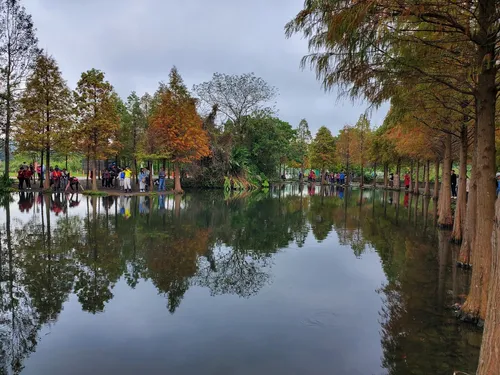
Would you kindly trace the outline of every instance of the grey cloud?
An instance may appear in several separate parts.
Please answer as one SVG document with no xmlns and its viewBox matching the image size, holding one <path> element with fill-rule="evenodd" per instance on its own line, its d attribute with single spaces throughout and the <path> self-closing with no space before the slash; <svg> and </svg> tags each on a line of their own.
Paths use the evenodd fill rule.
<svg viewBox="0 0 500 375">
<path fill-rule="evenodd" d="M 313 131 L 317 130 L 321 125 L 326 125 L 335 133 L 345 124 L 355 122 L 367 106 L 359 103 L 353 106 L 349 100 L 337 101 L 335 92 L 325 94 L 312 71 L 299 69 L 300 58 L 307 53 L 307 42 L 297 37 L 287 40 L 284 35 L 284 25 L 302 8 L 302 0 L 256 0 L 252 1 L 232 0 L 181 0 L 25 0 L 24 4 L 33 17 L 37 28 L 41 46 L 56 58 L 69 84 L 74 87 L 82 71 L 95 67 L 104 71 L 121 96 L 126 97 L 133 89 L 139 93 L 155 91 L 159 81 L 166 80 L 171 66 L 176 65 L 190 88 L 194 84 L 209 80 L 214 72 L 239 74 L 252 71 L 280 90 L 277 102 L 280 117 L 296 126 L 302 117 L 308 120 Z M 387 110 L 386 105 L 372 115 L 372 123 L 380 125 Z"/>
</svg>

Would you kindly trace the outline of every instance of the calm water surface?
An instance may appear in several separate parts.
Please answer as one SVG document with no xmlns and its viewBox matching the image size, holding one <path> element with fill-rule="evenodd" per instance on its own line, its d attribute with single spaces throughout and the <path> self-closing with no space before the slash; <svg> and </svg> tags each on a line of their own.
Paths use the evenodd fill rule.
<svg viewBox="0 0 500 375">
<path fill-rule="evenodd" d="M 270 192 L 227 196 L 221 192 L 191 193 L 182 197 L 90 198 L 79 196 L 20 194 L 2 198 L 0 214 L 0 374 L 46 375 L 155 374 L 242 374 L 451 375 L 454 369 L 474 373 L 479 353 L 480 333 L 457 322 L 446 307 L 465 296 L 470 276 L 452 266 L 458 249 L 448 243 L 448 233 L 434 230 L 435 204 L 431 201 L 393 192 L 372 191 L 312 190 L 290 185 Z"/>
</svg>

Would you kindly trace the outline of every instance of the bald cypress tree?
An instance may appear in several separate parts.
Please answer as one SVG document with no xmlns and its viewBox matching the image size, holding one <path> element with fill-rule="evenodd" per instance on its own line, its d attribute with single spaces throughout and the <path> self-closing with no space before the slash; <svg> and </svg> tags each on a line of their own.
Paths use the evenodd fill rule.
<svg viewBox="0 0 500 375">
<path fill-rule="evenodd" d="M 17 122 L 17 133 L 15 139 L 20 150 L 29 151 L 43 151 L 46 159 L 46 169 L 45 188 L 49 188 L 49 171 L 51 151 L 64 151 L 72 137 L 73 119 L 73 109 L 71 92 L 63 78 L 58 66 L 54 58 L 46 55 L 38 55 L 34 70 L 27 82 L 26 87 L 20 100 L 20 110 Z"/>
</svg>

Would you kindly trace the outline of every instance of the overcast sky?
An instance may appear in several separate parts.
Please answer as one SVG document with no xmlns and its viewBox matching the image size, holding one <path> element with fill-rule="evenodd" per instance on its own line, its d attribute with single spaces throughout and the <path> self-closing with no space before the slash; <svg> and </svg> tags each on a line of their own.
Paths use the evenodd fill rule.
<svg viewBox="0 0 500 375">
<path fill-rule="evenodd" d="M 253 72 L 280 90 L 277 105 L 280 118 L 291 123 L 295 127 L 302 117 L 307 119 L 313 132 L 323 125 L 328 126 L 335 135 L 344 124 L 354 124 L 368 105 L 361 103 L 354 105 L 347 99 L 338 101 L 335 92 L 325 94 L 312 71 L 299 69 L 300 58 L 307 53 L 307 43 L 298 36 L 287 40 L 284 35 L 284 25 L 302 8 L 303 0 L 115 0 L 23 0 L 27 10 L 33 16 L 41 47 L 56 58 L 69 85 L 73 88 L 82 72 L 92 68 L 103 70 L 107 78 L 124 99 L 134 89 L 140 96 L 145 92 L 154 93 L 160 81 L 167 81 L 169 70 L 176 65 L 189 88 L 195 84 L 210 80 L 214 72 L 233 74 Z M 380 125 L 388 108 L 372 113 L 372 125 Z"/>
</svg>

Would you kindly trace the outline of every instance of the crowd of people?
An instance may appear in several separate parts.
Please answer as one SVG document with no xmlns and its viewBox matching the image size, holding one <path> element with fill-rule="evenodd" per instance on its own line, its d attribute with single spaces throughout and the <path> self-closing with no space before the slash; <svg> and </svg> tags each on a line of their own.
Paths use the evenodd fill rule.
<svg viewBox="0 0 500 375">
<path fill-rule="evenodd" d="M 70 188 L 73 191 L 78 191 L 79 187 L 79 181 L 77 177 L 71 176 L 69 172 L 65 169 L 61 169 L 57 166 L 49 168 L 49 185 L 52 190 L 57 191 L 63 191 L 67 192 Z M 43 183 L 45 179 L 45 168 L 42 164 L 36 167 L 32 164 L 28 165 L 25 163 L 19 167 L 17 175 L 18 183 L 18 188 L 20 191 L 27 190 L 32 190 L 32 186 L 37 176 L 41 188 L 43 187 Z"/>
<path fill-rule="evenodd" d="M 129 166 L 121 168 L 113 164 L 110 167 L 103 171 L 101 176 L 102 182 L 102 186 L 108 188 L 119 188 L 125 192 L 131 192 L 132 178 L 133 174 Z M 165 191 L 166 185 L 165 186 L 166 176 L 165 168 L 160 168 L 156 178 L 148 167 L 141 167 L 138 173 L 137 178 L 139 185 L 139 192 L 145 192 L 152 191 L 156 184 L 158 192 Z"/>
<path fill-rule="evenodd" d="M 308 182 L 312 182 L 321 181 L 324 179 L 328 183 L 332 185 L 335 184 L 341 185 L 345 185 L 346 184 L 347 174 L 344 172 L 330 172 L 326 171 L 323 176 L 321 173 L 317 176 L 315 171 L 314 170 L 310 170 L 310 171 L 307 178 L 308 178 Z M 303 177 L 301 172 L 299 172 L 299 180 Z"/>
</svg>

